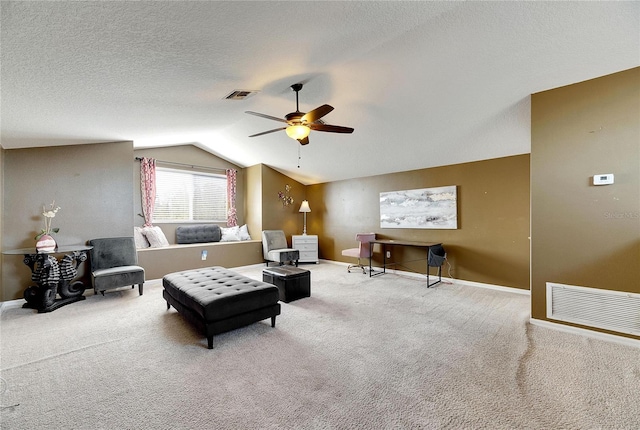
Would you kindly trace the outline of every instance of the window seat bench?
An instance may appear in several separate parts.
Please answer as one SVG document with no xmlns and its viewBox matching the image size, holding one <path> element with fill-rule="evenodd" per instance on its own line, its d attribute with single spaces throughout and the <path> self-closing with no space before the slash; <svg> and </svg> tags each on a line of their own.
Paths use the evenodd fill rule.
<svg viewBox="0 0 640 430">
<path fill-rule="evenodd" d="M 145 269 L 146 279 L 161 279 L 166 275 L 170 273 L 215 266 L 220 266 L 228 268 L 238 267 L 263 263 L 262 240 L 243 240 L 245 241 L 213 242 L 186 244 L 178 244 L 155 248 L 142 248 L 137 250 L 138 260 L 138 265 Z"/>
</svg>

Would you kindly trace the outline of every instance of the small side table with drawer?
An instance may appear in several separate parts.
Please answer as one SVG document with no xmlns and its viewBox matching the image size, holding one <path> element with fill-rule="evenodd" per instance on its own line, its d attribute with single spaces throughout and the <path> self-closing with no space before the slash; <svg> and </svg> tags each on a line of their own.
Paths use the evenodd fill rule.
<svg viewBox="0 0 640 430">
<path fill-rule="evenodd" d="M 319 263 L 318 252 L 318 235 L 292 235 L 292 248 L 299 250 L 299 258 L 298 262 L 307 263 Z"/>
</svg>

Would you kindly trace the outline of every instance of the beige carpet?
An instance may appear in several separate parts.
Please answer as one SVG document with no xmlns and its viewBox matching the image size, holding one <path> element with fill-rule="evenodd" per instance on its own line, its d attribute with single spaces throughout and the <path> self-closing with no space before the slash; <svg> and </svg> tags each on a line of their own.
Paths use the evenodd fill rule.
<svg viewBox="0 0 640 430">
<path fill-rule="evenodd" d="M 45 315 L 10 304 L 2 306 L 0 331 L 1 429 L 438 429 L 636 429 L 640 427 L 640 349 L 529 325 L 529 296 L 460 285 L 442 284 L 428 290 L 421 280 L 390 275 L 372 278 L 360 273 L 347 273 L 344 266 L 325 263 L 305 267 L 312 271 L 312 297 L 285 304 L 274 328 L 266 321 L 214 337 L 214 350 L 206 349 L 206 339 L 163 301 L 159 281 L 147 282 L 144 297 L 132 289 L 92 297 Z M 262 266 L 237 270 L 260 280 Z"/>
</svg>

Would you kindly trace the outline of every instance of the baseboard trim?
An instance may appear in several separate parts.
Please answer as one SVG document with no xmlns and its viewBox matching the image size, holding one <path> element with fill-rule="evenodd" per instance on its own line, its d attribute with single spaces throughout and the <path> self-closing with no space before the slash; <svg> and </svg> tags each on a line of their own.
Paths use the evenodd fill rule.
<svg viewBox="0 0 640 430">
<path fill-rule="evenodd" d="M 470 286 L 489 289 L 516 294 L 530 296 L 530 291 L 524 289 L 512 287 L 503 286 L 491 284 L 481 283 L 473 281 L 469 281 L 443 277 L 442 279 L 444 280 L 446 279 L 457 284 L 461 284 Z"/>
<path fill-rule="evenodd" d="M 229 270 L 233 270 L 248 269 L 263 267 L 266 268 L 266 266 L 264 262 L 263 263 L 259 263 L 248 265 L 229 268 Z"/>
<path fill-rule="evenodd" d="M 453 278 L 449 278 L 442 276 L 442 282 L 445 283 L 463 285 L 469 286 L 489 289 L 530 296 L 530 291 L 513 287 L 509 287 L 503 286 L 463 280 Z M 405 277 L 409 277 L 424 280 L 426 275 L 418 273 L 393 269 L 387 269 L 387 273 Z M 330 260 L 322 260 L 320 261 L 339 265 L 348 266 L 348 263 Z M 437 276 L 430 274 L 430 282 L 434 282 L 431 280 Z M 373 269 L 379 269 L 381 268 L 373 265 Z"/>
<path fill-rule="evenodd" d="M 11 309 L 16 308 L 21 308 L 25 301 L 24 299 L 14 299 L 12 300 L 0 302 L 0 314 L 1 316 L 4 311 Z"/>
<path fill-rule="evenodd" d="M 582 328 L 534 318 L 530 318 L 530 324 L 568 333 L 580 335 L 585 337 L 629 346 L 640 349 L 640 340 L 607 333 L 599 332 Z"/>
</svg>

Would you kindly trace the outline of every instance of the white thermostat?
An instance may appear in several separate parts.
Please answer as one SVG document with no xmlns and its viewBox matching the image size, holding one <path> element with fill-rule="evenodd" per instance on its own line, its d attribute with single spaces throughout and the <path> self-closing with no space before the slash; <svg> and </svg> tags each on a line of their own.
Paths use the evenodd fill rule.
<svg viewBox="0 0 640 430">
<path fill-rule="evenodd" d="M 602 174 L 594 175 L 593 178 L 593 184 L 596 185 L 600 185 L 613 184 L 614 182 L 614 174 L 612 173 L 610 174 Z"/>
</svg>

